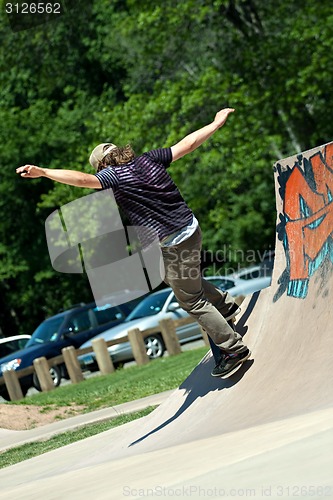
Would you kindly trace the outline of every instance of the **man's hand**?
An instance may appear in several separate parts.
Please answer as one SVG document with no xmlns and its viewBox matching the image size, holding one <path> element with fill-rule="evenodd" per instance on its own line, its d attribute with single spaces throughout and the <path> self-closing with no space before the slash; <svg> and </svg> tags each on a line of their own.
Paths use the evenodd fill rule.
<svg viewBox="0 0 333 500">
<path fill-rule="evenodd" d="M 229 115 L 235 111 L 235 109 L 231 108 L 227 108 L 220 110 L 216 115 L 214 121 L 218 128 L 222 127 L 225 123 Z"/>
<path fill-rule="evenodd" d="M 209 124 L 198 130 L 188 135 L 176 144 L 171 147 L 172 155 L 172 161 L 175 161 L 187 154 L 190 153 L 200 146 L 200 145 L 210 137 L 220 128 L 224 125 L 230 113 L 236 111 L 232 108 L 225 108 L 216 113 L 214 120 Z"/>
<path fill-rule="evenodd" d="M 37 166 L 33 165 L 25 165 L 16 169 L 16 173 L 21 175 L 21 177 L 34 178 L 42 177 L 44 174 L 44 170 L 41 168 Z"/>
<path fill-rule="evenodd" d="M 93 189 L 101 189 L 102 187 L 100 182 L 95 175 L 85 173 L 73 170 L 41 168 L 37 166 L 33 165 L 25 165 L 16 169 L 16 173 L 21 175 L 21 177 L 30 178 L 34 178 L 43 177 L 65 184 L 78 187 L 83 187 Z"/>
</svg>

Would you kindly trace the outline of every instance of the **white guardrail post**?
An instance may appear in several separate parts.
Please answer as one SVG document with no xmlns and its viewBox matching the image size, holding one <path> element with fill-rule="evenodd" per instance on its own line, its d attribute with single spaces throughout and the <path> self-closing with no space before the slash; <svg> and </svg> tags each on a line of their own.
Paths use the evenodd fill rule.
<svg viewBox="0 0 333 500">
<path fill-rule="evenodd" d="M 149 363 L 149 356 L 147 355 L 146 348 L 144 340 L 142 336 L 142 332 L 137 328 L 128 331 L 128 337 L 131 344 L 132 349 L 135 360 L 138 365 L 143 365 Z"/>
<path fill-rule="evenodd" d="M 162 319 L 159 323 L 163 339 L 164 342 L 169 355 L 176 355 L 182 352 L 176 332 L 175 322 L 171 319 Z"/>
<path fill-rule="evenodd" d="M 50 373 L 49 363 L 45 357 L 41 357 L 33 360 L 33 365 L 35 369 L 36 375 L 37 375 L 41 390 L 44 392 L 48 392 L 55 389 L 54 383 Z"/>
<path fill-rule="evenodd" d="M 108 374 L 114 372 L 115 370 L 113 363 L 108 350 L 106 342 L 104 338 L 98 338 L 92 340 L 92 345 L 96 356 L 96 360 L 101 374 Z"/>
<path fill-rule="evenodd" d="M 68 346 L 62 350 L 64 360 L 68 374 L 72 383 L 78 383 L 84 380 L 80 365 L 78 361 L 76 353 L 76 349 L 72 346 Z"/>
<path fill-rule="evenodd" d="M 10 399 L 12 401 L 23 399 L 23 395 L 19 380 L 17 376 L 17 372 L 14 370 L 3 371 L 3 376 Z"/>
</svg>

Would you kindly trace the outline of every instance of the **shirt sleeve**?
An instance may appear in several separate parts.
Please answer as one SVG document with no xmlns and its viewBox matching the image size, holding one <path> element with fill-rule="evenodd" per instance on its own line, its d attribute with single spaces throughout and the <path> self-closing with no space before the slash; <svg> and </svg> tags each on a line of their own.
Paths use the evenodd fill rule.
<svg viewBox="0 0 333 500">
<path fill-rule="evenodd" d="M 149 151 L 147 154 L 149 156 L 155 161 L 162 164 L 167 168 L 169 167 L 172 162 L 172 154 L 170 146 L 169 148 L 160 148 Z"/>
<path fill-rule="evenodd" d="M 103 190 L 106 189 L 112 188 L 114 190 L 118 188 L 119 184 L 119 180 L 117 174 L 113 168 L 112 167 L 108 167 L 104 169 L 103 169 L 95 174 L 93 174 L 97 177 L 101 184 Z"/>
</svg>

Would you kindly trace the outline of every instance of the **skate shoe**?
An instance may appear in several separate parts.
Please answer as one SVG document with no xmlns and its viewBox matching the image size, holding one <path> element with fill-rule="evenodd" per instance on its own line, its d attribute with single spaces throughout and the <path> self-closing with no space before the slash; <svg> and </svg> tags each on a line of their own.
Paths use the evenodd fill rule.
<svg viewBox="0 0 333 500">
<path fill-rule="evenodd" d="M 226 378 L 230 376 L 237 371 L 246 360 L 250 357 L 251 353 L 248 348 L 246 350 L 240 353 L 231 353 L 221 352 L 221 356 L 218 362 L 214 368 L 211 373 L 212 376 L 217 377 Z"/>
</svg>

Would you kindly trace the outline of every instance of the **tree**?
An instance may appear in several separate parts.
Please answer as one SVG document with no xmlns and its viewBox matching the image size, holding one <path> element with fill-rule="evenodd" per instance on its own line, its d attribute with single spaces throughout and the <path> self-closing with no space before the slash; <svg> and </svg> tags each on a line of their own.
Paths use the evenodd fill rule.
<svg viewBox="0 0 333 500">
<path fill-rule="evenodd" d="M 87 192 L 42 179 L 29 184 L 14 175 L 15 167 L 26 162 L 54 168 L 75 168 L 91 172 L 87 160 L 91 149 L 99 142 L 132 143 L 137 154 L 154 147 L 172 145 L 188 133 L 212 120 L 217 110 L 225 106 L 235 107 L 236 111 L 226 126 L 195 152 L 172 165 L 169 170 L 204 229 L 204 247 L 213 252 L 224 250 L 227 267 L 248 264 L 248 255 L 257 255 L 259 261 L 265 250 L 274 247 L 276 217 L 272 165 L 278 159 L 332 140 L 332 126 L 329 118 L 332 107 L 331 84 L 332 62 L 330 52 L 333 36 L 331 2 L 273 0 L 186 0 L 180 4 L 170 0 L 161 3 L 156 0 L 79 0 L 58 20 L 13 34 L 5 18 L 0 21 L 1 48 L 0 67 L 0 137 L 1 141 L 0 226 L 0 326 L 6 335 L 22 331 L 31 331 L 44 316 L 70 304 L 92 298 L 85 276 L 63 275 L 52 270 L 45 241 L 44 221 L 51 212 Z"/>
</svg>

